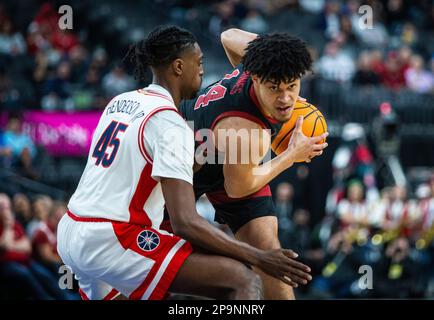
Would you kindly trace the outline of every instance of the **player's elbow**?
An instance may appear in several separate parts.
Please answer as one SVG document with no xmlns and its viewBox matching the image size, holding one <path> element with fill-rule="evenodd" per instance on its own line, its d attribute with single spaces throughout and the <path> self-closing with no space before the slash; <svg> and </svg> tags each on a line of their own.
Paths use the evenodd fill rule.
<svg viewBox="0 0 434 320">
<path fill-rule="evenodd" d="M 189 227 L 187 222 L 185 221 L 175 221 L 171 223 L 172 229 L 174 234 L 184 239 L 188 240 Z"/>
<path fill-rule="evenodd" d="M 220 39 L 222 44 L 225 46 L 232 40 L 238 29 L 234 28 L 230 28 L 221 33 Z"/>
<path fill-rule="evenodd" d="M 174 234 L 190 242 L 195 242 L 195 236 L 197 229 L 197 224 L 195 220 L 194 222 L 195 219 L 190 220 L 184 219 L 183 220 L 177 221 L 173 223 L 172 224 L 172 229 Z"/>
</svg>

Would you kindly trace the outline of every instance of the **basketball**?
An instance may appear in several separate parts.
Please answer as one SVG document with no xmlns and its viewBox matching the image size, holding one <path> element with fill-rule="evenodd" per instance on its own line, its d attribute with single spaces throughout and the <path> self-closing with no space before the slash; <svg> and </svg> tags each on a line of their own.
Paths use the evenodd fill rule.
<svg viewBox="0 0 434 320">
<path fill-rule="evenodd" d="M 277 135 L 272 142 L 271 148 L 276 155 L 278 155 L 284 151 L 287 147 L 299 116 L 304 116 L 302 130 L 305 135 L 309 137 L 313 137 L 321 135 L 327 131 L 327 125 L 324 117 L 322 113 L 314 106 L 306 102 L 297 101 L 292 115 L 289 121 L 285 122 L 282 126 L 280 130 Z M 325 138 L 324 140 L 319 143 L 325 143 Z"/>
</svg>

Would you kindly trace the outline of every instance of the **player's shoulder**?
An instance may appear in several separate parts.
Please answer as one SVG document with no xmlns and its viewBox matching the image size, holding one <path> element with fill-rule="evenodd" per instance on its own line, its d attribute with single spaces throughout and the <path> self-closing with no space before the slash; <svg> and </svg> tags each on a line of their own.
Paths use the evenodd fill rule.
<svg viewBox="0 0 434 320">
<path fill-rule="evenodd" d="M 139 89 L 131 92 L 131 95 L 132 94 L 142 101 L 146 102 L 161 106 L 168 106 L 176 108 L 173 99 L 170 95 L 164 94 L 160 92 L 145 88 L 143 89 Z"/>
<path fill-rule="evenodd" d="M 161 106 L 169 106 L 175 108 L 175 106 L 172 97 L 162 93 L 155 91 L 145 89 L 138 89 L 125 92 L 119 94 L 113 98 L 109 104 L 113 102 L 121 100 L 130 101 L 135 101 L 142 104 L 146 105 Z"/>
</svg>

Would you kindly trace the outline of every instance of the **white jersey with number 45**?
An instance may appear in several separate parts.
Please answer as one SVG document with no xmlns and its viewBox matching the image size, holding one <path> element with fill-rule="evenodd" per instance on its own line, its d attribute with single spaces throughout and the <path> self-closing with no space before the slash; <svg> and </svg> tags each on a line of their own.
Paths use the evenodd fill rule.
<svg viewBox="0 0 434 320">
<path fill-rule="evenodd" d="M 193 176 L 194 134 L 178 112 L 168 91 L 157 85 L 151 85 L 146 88 L 121 94 L 112 99 L 104 110 L 93 137 L 85 169 L 75 192 L 71 198 L 68 207 L 71 213 L 80 217 L 101 218 L 152 227 L 158 229 L 163 219 L 164 199 L 159 181 L 160 177 L 181 179 L 192 184 Z"/>
</svg>

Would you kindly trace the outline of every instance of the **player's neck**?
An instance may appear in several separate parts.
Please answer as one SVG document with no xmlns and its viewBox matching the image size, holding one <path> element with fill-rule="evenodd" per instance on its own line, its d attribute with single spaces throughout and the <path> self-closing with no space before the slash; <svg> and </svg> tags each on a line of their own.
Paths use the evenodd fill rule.
<svg viewBox="0 0 434 320">
<path fill-rule="evenodd" d="M 173 100 L 176 107 L 178 108 L 179 104 L 181 100 L 181 93 L 178 86 L 170 81 L 169 81 L 163 77 L 157 76 L 159 75 L 154 75 L 152 82 L 152 84 L 158 85 L 162 87 L 167 90 L 170 94 Z"/>
</svg>

